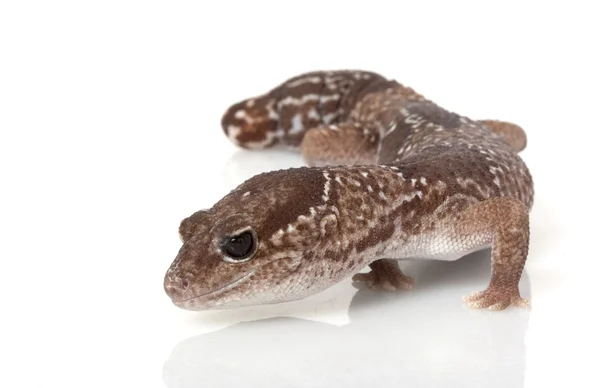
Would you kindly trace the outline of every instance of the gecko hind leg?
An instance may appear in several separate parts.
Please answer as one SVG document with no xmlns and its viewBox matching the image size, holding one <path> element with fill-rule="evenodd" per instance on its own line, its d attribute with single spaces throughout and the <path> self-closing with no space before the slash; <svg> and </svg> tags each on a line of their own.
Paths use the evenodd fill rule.
<svg viewBox="0 0 600 388">
<path fill-rule="evenodd" d="M 304 136 L 300 148 L 303 157 L 309 166 L 342 165 L 369 164 L 374 164 L 376 160 L 376 156 L 379 138 L 378 134 L 365 130 L 359 125 L 351 123 L 339 123 L 341 124 L 311 128 Z"/>
<path fill-rule="evenodd" d="M 452 227 L 456 243 L 468 241 L 473 237 L 482 233 L 491 235 L 492 246 L 491 261 L 491 279 L 488 286 L 485 290 L 463 298 L 467 305 L 472 308 L 488 308 L 492 310 L 502 310 L 510 306 L 526 307 L 529 302 L 521 297 L 518 286 L 527 257 L 529 241 L 529 216 L 526 206 L 513 198 L 502 197 L 489 199 L 471 206 L 459 214 L 457 218 L 453 220 Z"/>
<path fill-rule="evenodd" d="M 379 259 L 370 264 L 371 271 L 368 273 L 360 273 L 356 274 L 352 277 L 352 281 L 365 283 L 370 288 L 382 289 L 388 291 L 395 291 L 403 289 L 411 289 L 416 281 L 413 278 L 404 274 L 401 270 L 397 260 L 383 259 Z"/>
<path fill-rule="evenodd" d="M 513 151 L 518 152 L 522 151 L 526 147 L 527 143 L 527 138 L 525 133 L 523 129 L 517 125 L 512 123 L 495 120 L 478 120 L 478 123 L 482 124 L 497 134 L 503 137 L 509 145 Z"/>
</svg>

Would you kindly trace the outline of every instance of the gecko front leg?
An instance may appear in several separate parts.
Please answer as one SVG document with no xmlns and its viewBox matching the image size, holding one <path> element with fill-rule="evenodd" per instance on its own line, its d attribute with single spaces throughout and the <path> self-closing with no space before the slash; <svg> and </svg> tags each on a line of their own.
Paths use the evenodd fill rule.
<svg viewBox="0 0 600 388">
<path fill-rule="evenodd" d="M 415 283 L 414 278 L 406 275 L 401 271 L 397 260 L 385 259 L 381 259 L 375 261 L 368 266 L 372 269 L 369 273 L 361 273 L 355 274 L 352 278 L 353 281 L 359 282 L 363 282 L 370 288 L 377 288 L 389 291 L 395 291 L 403 289 L 411 289 Z"/>
<path fill-rule="evenodd" d="M 504 138 L 514 152 L 519 152 L 525 149 L 527 142 L 527 138 L 523 129 L 519 126 L 515 124 L 497 120 L 478 120 L 478 122 Z"/>
<path fill-rule="evenodd" d="M 474 308 L 489 308 L 493 310 L 502 310 L 510 306 L 526 307 L 529 302 L 521 297 L 518 286 L 528 253 L 529 235 L 529 219 L 527 208 L 520 202 L 511 198 L 504 197 L 502 198 L 494 198 L 475 204 L 458 215 L 454 222 L 453 233 L 461 242 L 467 240 L 472 236 L 482 233 L 491 235 L 492 245 L 491 261 L 492 259 L 491 279 L 487 288 L 483 291 L 474 293 L 464 299 L 468 306 Z"/>
</svg>

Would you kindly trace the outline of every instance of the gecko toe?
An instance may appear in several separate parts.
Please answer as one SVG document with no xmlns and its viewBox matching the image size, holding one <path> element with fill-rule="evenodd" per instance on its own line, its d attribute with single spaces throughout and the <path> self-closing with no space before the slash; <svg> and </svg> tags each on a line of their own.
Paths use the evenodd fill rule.
<svg viewBox="0 0 600 388">
<path fill-rule="evenodd" d="M 364 283 L 367 287 L 371 289 L 375 287 L 375 283 L 374 278 L 371 273 L 358 273 L 353 276 L 352 279 L 355 282 Z"/>
<path fill-rule="evenodd" d="M 504 301 L 490 305 L 488 308 L 490 310 L 494 311 L 498 311 L 506 309 L 510 304 L 509 302 L 504 300 Z"/>
<path fill-rule="evenodd" d="M 372 289 L 379 289 L 392 292 L 392 291 L 405 290 L 411 289 L 415 282 L 414 278 L 400 273 L 382 273 L 378 271 L 370 271 L 372 272 L 355 274 L 352 278 L 353 281 L 363 283 L 368 287 Z"/>
<path fill-rule="evenodd" d="M 493 287 L 481 292 L 475 292 L 469 296 L 462 298 L 468 307 L 475 309 L 487 308 L 493 311 L 498 311 L 503 310 L 510 306 L 521 307 L 528 307 L 528 301 L 520 297 L 518 289 L 496 288 Z"/>
</svg>

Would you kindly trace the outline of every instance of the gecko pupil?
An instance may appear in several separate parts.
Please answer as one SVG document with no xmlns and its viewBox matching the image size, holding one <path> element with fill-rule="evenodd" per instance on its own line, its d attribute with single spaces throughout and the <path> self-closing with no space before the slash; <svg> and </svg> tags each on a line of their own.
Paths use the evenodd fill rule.
<svg viewBox="0 0 600 388">
<path fill-rule="evenodd" d="M 239 235 L 227 238 L 224 242 L 222 246 L 223 252 L 233 259 L 238 259 L 240 260 L 245 258 L 252 252 L 253 244 L 254 246 L 252 233 L 248 232 L 244 232 Z"/>
</svg>

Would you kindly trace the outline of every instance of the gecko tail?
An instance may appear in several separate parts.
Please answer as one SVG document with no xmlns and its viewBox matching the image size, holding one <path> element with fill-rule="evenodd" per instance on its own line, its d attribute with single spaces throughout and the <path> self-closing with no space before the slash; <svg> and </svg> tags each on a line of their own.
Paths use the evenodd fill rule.
<svg viewBox="0 0 600 388">
<path fill-rule="evenodd" d="M 276 101 L 269 93 L 265 95 L 241 101 L 229 107 L 222 116 L 221 122 L 221 126 L 225 134 L 232 143 L 240 147 L 248 149 L 260 149 L 269 148 L 277 144 L 280 140 L 277 132 L 278 122 L 278 116 L 274 108 Z"/>
</svg>

